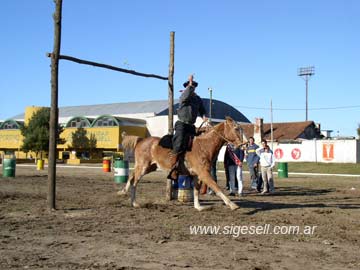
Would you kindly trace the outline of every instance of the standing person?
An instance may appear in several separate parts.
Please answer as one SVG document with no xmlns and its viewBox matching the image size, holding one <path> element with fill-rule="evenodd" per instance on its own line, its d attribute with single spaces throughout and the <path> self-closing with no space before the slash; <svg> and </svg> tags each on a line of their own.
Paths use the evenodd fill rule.
<svg viewBox="0 0 360 270">
<path fill-rule="evenodd" d="M 256 150 L 256 154 L 260 157 L 261 172 L 264 184 L 263 191 L 260 193 L 263 194 L 270 192 L 268 191 L 272 192 L 273 191 L 268 189 L 270 180 L 271 181 L 273 182 L 273 170 L 272 170 L 275 165 L 275 158 L 273 154 L 268 145 L 267 145 L 263 148 L 263 152 L 261 148 L 260 148 Z"/>
<path fill-rule="evenodd" d="M 256 149 L 260 148 L 259 147 L 256 143 L 255 145 L 254 139 L 255 138 L 251 137 L 249 139 L 249 144 L 246 150 L 246 159 L 248 167 L 250 173 L 251 187 L 253 189 L 257 189 L 258 175 L 258 167 L 259 157 L 256 153 Z"/>
<path fill-rule="evenodd" d="M 224 158 L 224 169 L 225 173 L 226 185 L 226 190 L 229 190 L 230 188 L 229 182 L 230 180 L 228 166 L 225 162 L 225 157 L 226 153 L 225 151 Z M 236 177 L 235 181 L 236 179 L 235 184 L 235 189 L 238 189 L 238 181 Z"/>
<path fill-rule="evenodd" d="M 177 160 L 176 164 L 169 174 L 170 178 L 175 179 L 177 178 L 176 172 L 174 176 L 173 173 L 179 165 L 179 156 L 187 151 L 187 148 L 191 137 L 195 135 L 196 131 L 195 126 L 196 119 L 199 114 L 205 122 L 207 119 L 205 116 L 206 111 L 203 104 L 202 100 L 195 92 L 195 90 L 198 85 L 198 83 L 193 79 L 193 75 L 190 75 L 187 81 L 182 85 L 186 88 L 183 92 L 180 97 L 179 103 L 179 107 L 177 111 L 178 119 L 179 119 L 175 124 L 175 132 L 174 136 L 172 140 L 173 146 L 172 153 L 177 155 Z"/>
<path fill-rule="evenodd" d="M 260 175 L 258 177 L 257 190 L 260 192 L 262 190 L 263 182 L 262 175 L 260 172 Z M 264 149 L 267 145 L 268 147 L 267 141 L 266 139 L 262 139 L 261 142 L 260 153 L 264 152 Z M 268 190 L 273 191 L 274 189 L 274 187 L 272 179 L 268 183 Z M 270 148 L 270 152 L 273 153 L 273 152 Z"/>
<path fill-rule="evenodd" d="M 235 182 L 237 178 L 238 188 L 238 194 L 239 196 L 243 196 L 243 186 L 242 167 L 242 163 L 244 159 L 244 151 L 239 147 L 235 148 L 233 144 L 228 144 L 226 148 L 224 159 L 224 166 L 226 166 L 228 170 L 229 184 L 229 196 L 234 196 L 236 192 L 236 189 Z"/>
</svg>

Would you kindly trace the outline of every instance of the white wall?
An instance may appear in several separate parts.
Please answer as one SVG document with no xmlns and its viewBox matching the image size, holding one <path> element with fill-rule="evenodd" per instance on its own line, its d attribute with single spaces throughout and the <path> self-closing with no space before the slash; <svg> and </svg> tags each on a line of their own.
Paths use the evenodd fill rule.
<svg viewBox="0 0 360 270">
<path fill-rule="evenodd" d="M 168 117 L 167 115 L 165 116 L 158 116 L 145 118 L 145 119 L 147 123 L 147 127 L 151 136 L 154 136 L 161 137 L 167 134 L 168 134 Z M 203 121 L 201 117 L 197 117 L 196 121 L 195 126 L 198 127 L 202 124 Z M 175 128 L 175 124 L 178 119 L 177 115 L 174 115 L 173 120 L 173 125 Z"/>
<path fill-rule="evenodd" d="M 336 163 L 360 163 L 359 155 L 360 149 L 360 140 L 305 140 L 298 144 L 291 144 L 279 143 L 281 144 L 274 143 L 273 151 L 278 162 L 313 162 Z"/>
</svg>

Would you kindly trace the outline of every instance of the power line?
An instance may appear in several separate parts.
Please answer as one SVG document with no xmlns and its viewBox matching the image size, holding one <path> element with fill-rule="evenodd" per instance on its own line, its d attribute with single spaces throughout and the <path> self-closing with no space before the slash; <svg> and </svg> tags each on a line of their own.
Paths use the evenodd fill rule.
<svg viewBox="0 0 360 270">
<path fill-rule="evenodd" d="M 345 106 L 329 107 L 311 108 L 307 109 L 310 110 L 314 111 L 317 110 L 334 110 L 349 109 L 353 109 L 360 108 L 360 105 L 352 105 L 350 106 Z M 303 111 L 306 109 L 296 108 L 272 108 L 272 110 L 283 111 Z M 247 109 L 266 110 L 270 110 L 270 108 L 264 107 L 258 107 L 240 106 L 235 106 L 233 107 Z"/>
</svg>

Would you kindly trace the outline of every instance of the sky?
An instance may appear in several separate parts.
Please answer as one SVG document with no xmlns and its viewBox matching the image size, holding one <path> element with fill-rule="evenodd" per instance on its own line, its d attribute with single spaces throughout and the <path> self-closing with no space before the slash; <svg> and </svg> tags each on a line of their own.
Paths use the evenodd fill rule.
<svg viewBox="0 0 360 270">
<path fill-rule="evenodd" d="M 305 81 L 297 75 L 299 67 L 315 66 L 315 75 L 309 79 L 308 119 L 321 124 L 322 130 L 333 130 L 333 136 L 357 136 L 356 130 L 360 123 L 360 0 L 305 0 L 301 1 L 281 0 L 256 0 L 252 1 L 236 0 L 151 0 L 63 0 L 62 21 L 61 54 L 141 72 L 168 76 L 170 48 L 170 32 L 175 31 L 175 65 L 174 82 L 175 98 L 179 98 L 182 85 L 190 73 L 195 75 L 195 79 L 199 84 L 197 92 L 202 98 L 209 98 L 208 88 L 213 88 L 213 98 L 227 103 L 239 110 L 253 123 L 258 116 L 264 118 L 264 122 L 270 122 L 272 117 L 274 122 L 305 121 Z M 45 54 L 53 51 L 54 29 L 53 15 L 55 8 L 54 0 L 1 0 L 0 5 L 1 44 L 0 49 L 0 119 L 5 120 L 23 112 L 26 106 L 50 106 L 51 89 L 50 80 L 50 60 Z M 61 60 L 59 68 L 59 106 L 71 106 L 154 100 L 166 100 L 168 95 L 167 81 L 141 77 Z"/>
</svg>

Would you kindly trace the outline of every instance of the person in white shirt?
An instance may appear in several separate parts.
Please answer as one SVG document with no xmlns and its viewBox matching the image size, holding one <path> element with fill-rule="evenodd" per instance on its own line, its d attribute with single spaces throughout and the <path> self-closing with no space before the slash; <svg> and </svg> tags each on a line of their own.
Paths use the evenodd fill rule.
<svg viewBox="0 0 360 270">
<path fill-rule="evenodd" d="M 272 181 L 273 183 L 273 168 L 275 165 L 275 158 L 273 154 L 268 145 L 265 145 L 264 148 L 260 148 L 256 149 L 256 153 L 260 158 L 261 172 L 264 183 L 264 187 L 262 192 L 260 194 L 264 194 L 269 192 L 268 186 L 269 188 L 269 182 Z M 271 192 L 274 190 L 270 190 Z"/>
</svg>

